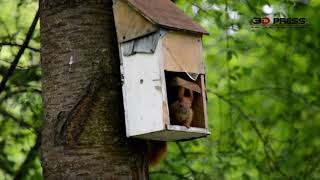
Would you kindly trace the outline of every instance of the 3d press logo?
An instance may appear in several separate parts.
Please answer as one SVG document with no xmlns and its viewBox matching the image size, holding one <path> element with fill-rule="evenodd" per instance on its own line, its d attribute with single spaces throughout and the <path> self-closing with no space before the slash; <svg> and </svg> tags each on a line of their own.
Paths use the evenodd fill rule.
<svg viewBox="0 0 320 180">
<path fill-rule="evenodd" d="M 261 27 L 270 28 L 300 28 L 305 27 L 309 24 L 307 24 L 307 19 L 305 18 L 278 18 L 260 17 L 255 17 L 257 18 L 253 18 L 252 23 L 251 21 L 252 28 L 263 28 Z"/>
</svg>

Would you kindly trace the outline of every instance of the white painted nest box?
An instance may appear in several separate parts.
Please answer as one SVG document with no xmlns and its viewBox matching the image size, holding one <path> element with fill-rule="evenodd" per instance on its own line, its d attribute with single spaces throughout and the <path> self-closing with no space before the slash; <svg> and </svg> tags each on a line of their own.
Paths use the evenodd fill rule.
<svg viewBox="0 0 320 180">
<path fill-rule="evenodd" d="M 208 126 L 207 107 L 205 83 L 205 67 L 203 58 L 202 35 L 209 33 L 206 30 L 194 22 L 174 5 L 170 0 L 114 0 L 113 8 L 120 53 L 124 103 L 126 127 L 126 132 L 128 137 L 166 141 L 171 141 L 192 139 L 202 137 L 209 135 Z"/>
</svg>

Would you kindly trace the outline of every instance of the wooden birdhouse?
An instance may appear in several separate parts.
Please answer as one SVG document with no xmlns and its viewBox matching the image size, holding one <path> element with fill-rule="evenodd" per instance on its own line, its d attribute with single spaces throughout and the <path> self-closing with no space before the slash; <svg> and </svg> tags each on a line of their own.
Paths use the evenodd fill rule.
<svg viewBox="0 0 320 180">
<path fill-rule="evenodd" d="M 122 82 L 125 114 L 126 133 L 128 137 L 166 141 L 171 141 L 192 139 L 206 136 L 210 134 L 208 130 L 207 103 L 205 81 L 205 67 L 203 57 L 202 36 L 209 33 L 181 11 L 169 0 L 114 0 L 113 8 L 115 20 L 121 63 Z"/>
</svg>

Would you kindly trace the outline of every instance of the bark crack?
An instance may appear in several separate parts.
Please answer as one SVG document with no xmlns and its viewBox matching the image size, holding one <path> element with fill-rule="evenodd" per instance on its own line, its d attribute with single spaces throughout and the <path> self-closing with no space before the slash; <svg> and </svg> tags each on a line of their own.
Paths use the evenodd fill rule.
<svg viewBox="0 0 320 180">
<path fill-rule="evenodd" d="M 86 120 L 89 118 L 90 111 L 92 104 L 92 98 L 96 91 L 96 88 L 94 87 L 94 83 L 95 82 L 91 81 L 88 86 L 85 93 L 78 102 L 71 110 L 72 111 L 61 111 L 58 113 L 55 128 L 56 133 L 55 142 L 56 145 L 76 145 L 78 137 L 81 133 Z"/>
</svg>

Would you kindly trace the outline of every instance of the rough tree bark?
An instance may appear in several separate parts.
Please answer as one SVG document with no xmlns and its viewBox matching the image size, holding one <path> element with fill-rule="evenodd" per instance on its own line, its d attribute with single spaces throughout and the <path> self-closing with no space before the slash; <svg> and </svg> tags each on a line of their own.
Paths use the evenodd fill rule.
<svg viewBox="0 0 320 180">
<path fill-rule="evenodd" d="M 41 40 L 42 45 L 41 52 L 41 62 L 43 73 L 42 78 L 44 119 L 42 131 L 42 163 L 45 179 L 147 179 L 148 173 L 147 161 L 144 155 L 145 145 L 143 141 L 130 140 L 125 137 L 125 132 L 118 55 L 116 37 L 112 11 L 112 0 L 40 0 Z"/>
</svg>

